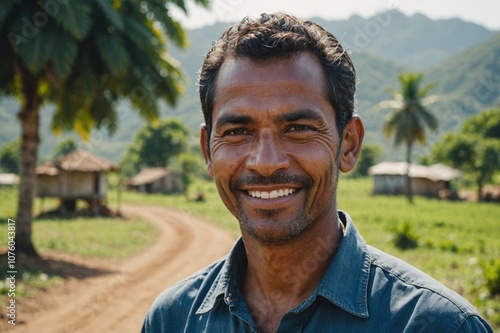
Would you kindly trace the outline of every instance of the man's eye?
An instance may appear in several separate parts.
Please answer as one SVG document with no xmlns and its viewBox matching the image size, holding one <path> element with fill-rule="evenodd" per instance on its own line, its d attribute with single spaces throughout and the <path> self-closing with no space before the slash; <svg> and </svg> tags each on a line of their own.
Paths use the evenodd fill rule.
<svg viewBox="0 0 500 333">
<path fill-rule="evenodd" d="M 233 136 L 246 134 L 248 133 L 246 129 L 242 128 L 237 128 L 235 129 L 229 130 L 225 132 L 225 135 Z"/>
<path fill-rule="evenodd" d="M 308 126 L 304 125 L 293 125 L 289 127 L 289 131 L 292 132 L 299 132 L 311 130 L 312 128 Z"/>
</svg>

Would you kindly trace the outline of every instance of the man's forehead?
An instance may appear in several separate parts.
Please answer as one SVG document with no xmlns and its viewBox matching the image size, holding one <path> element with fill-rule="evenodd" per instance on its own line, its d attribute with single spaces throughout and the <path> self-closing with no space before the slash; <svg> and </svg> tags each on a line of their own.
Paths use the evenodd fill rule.
<svg viewBox="0 0 500 333">
<path fill-rule="evenodd" d="M 305 82 L 309 81 L 314 82 L 325 82 L 324 78 L 325 76 L 320 62 L 314 54 L 308 52 L 298 53 L 292 57 L 275 57 L 263 60 L 257 60 L 246 57 L 232 57 L 225 60 L 222 65 L 217 78 L 216 91 L 222 91 L 233 87 L 236 85 L 271 85 L 281 83 L 285 81 L 300 81 Z"/>
</svg>

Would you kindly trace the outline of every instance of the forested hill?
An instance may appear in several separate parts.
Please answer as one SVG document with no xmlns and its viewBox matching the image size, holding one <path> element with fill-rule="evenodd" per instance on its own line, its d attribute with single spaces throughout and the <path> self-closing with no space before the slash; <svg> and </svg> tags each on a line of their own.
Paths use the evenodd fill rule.
<svg viewBox="0 0 500 333">
<path fill-rule="evenodd" d="M 314 20 L 336 35 L 352 54 L 358 75 L 357 108 L 365 123 L 367 131 L 366 141 L 381 144 L 387 152 L 391 150 L 389 142 L 381 135 L 380 127 L 388 111 L 377 111 L 373 106 L 379 101 L 390 98 L 387 92 L 389 87 L 398 88 L 397 73 L 408 70 L 424 70 L 426 82 L 434 81 L 438 84 L 433 92 L 442 95 L 445 101 L 433 107 L 441 122 L 439 134 L 452 130 L 458 129 L 465 116 L 478 112 L 485 107 L 498 105 L 500 90 L 500 32 L 491 31 L 481 26 L 458 19 L 433 20 L 418 14 L 409 17 L 397 11 L 390 11 L 368 18 L 354 16 L 346 20 L 334 21 Z M 202 119 L 195 85 L 196 77 L 204 55 L 213 41 L 219 37 L 228 24 L 217 24 L 189 31 L 190 48 L 183 52 L 173 49 L 170 53 L 182 63 L 188 81 L 185 94 L 176 108 L 162 107 L 162 117 L 180 117 L 191 130 L 195 142 Z M 131 109 L 127 101 L 119 104 L 119 129 L 113 137 L 109 137 L 103 132 L 94 132 L 91 142 L 82 146 L 115 162 L 119 160 L 143 122 Z M 16 115 L 17 102 L 3 98 L 0 102 L 0 146 L 16 137 L 20 131 Z M 49 132 L 50 120 L 53 112 L 49 105 L 42 110 L 41 146 L 40 157 L 47 159 L 52 155 L 52 151 L 58 140 Z M 398 159 L 392 153 L 389 158 Z"/>
</svg>

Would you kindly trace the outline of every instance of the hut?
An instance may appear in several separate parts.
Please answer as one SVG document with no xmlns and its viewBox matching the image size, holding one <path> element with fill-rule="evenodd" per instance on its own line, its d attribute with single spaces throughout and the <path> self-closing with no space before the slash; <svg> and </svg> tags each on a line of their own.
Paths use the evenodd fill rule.
<svg viewBox="0 0 500 333">
<path fill-rule="evenodd" d="M 105 198 L 107 190 L 107 173 L 119 170 L 116 166 L 109 162 L 88 152 L 78 149 L 53 161 L 38 167 L 36 170 L 37 178 L 36 193 L 38 197 L 57 197 L 61 199 L 64 210 L 75 211 L 76 199 L 83 199 L 89 202 L 93 211 L 98 207 L 95 205 Z"/>
<path fill-rule="evenodd" d="M 181 193 L 185 191 L 179 175 L 164 168 L 158 168 L 150 168 L 144 169 L 125 183 L 128 190 L 133 190 L 146 193 L 162 193 L 166 194 L 171 193 Z"/>
<path fill-rule="evenodd" d="M 410 166 L 410 174 L 412 190 L 413 194 L 434 197 L 438 197 L 440 190 L 450 189 L 450 181 L 460 177 L 461 173 L 460 171 L 449 167 L 443 164 L 436 164 L 428 166 L 412 164 Z M 374 178 L 374 194 L 406 194 L 406 177 L 408 164 L 405 162 L 383 162 L 369 168 L 368 173 Z"/>
</svg>

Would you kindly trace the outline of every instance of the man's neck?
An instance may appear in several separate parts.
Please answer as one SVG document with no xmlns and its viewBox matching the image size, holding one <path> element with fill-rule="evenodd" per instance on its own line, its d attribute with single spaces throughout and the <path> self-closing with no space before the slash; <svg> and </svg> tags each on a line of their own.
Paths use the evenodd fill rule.
<svg viewBox="0 0 500 333">
<path fill-rule="evenodd" d="M 248 263 L 242 286 L 242 291 L 255 317 L 269 316 L 273 315 L 280 319 L 288 311 L 292 309 L 309 297 L 320 282 L 326 272 L 339 244 L 342 240 L 343 232 L 342 226 L 336 218 L 335 220 L 313 226 L 301 235 L 285 243 L 276 244 L 262 243 L 244 234 L 243 238 L 248 258 Z M 270 317 L 265 319 L 266 323 L 270 321 Z"/>
</svg>

